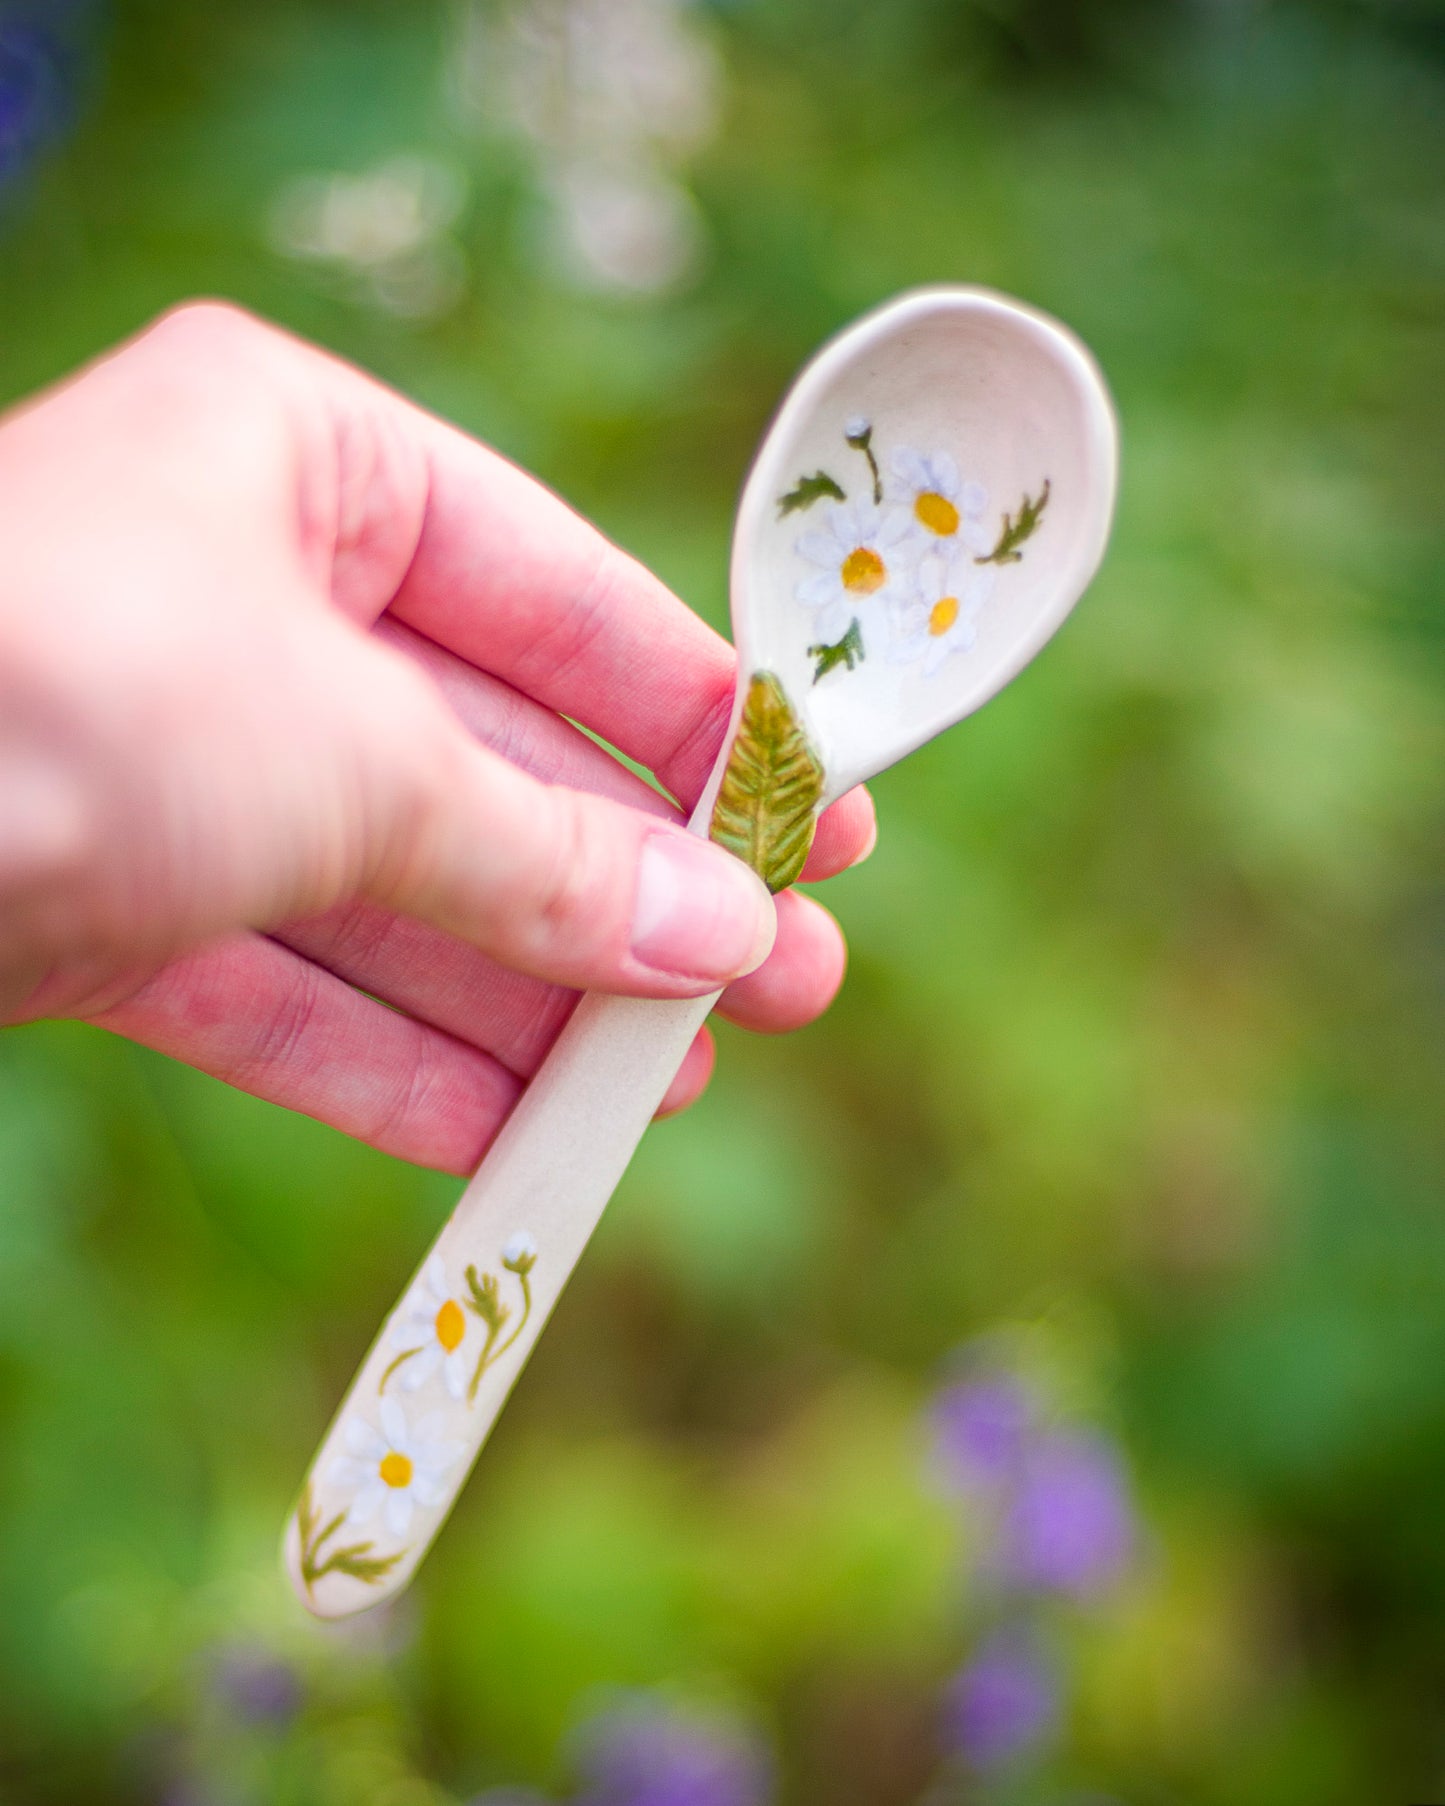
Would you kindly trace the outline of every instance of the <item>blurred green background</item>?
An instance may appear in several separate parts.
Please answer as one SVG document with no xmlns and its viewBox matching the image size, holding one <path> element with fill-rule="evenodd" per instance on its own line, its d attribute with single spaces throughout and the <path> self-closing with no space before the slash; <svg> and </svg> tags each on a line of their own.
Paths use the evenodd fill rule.
<svg viewBox="0 0 1445 1806">
<path fill-rule="evenodd" d="M 773 1750 L 780 1803 L 885 1806 L 958 1799 L 1270 1806 L 1445 1799 L 1445 1171 L 1439 413 L 1445 386 L 1445 18 L 1427 4 L 1107 0 L 494 0 L 53 3 L 0 12 L 52 44 L 0 84 L 0 401 L 20 397 L 192 293 L 224 293 L 353 358 L 536 470 L 722 625 L 730 512 L 753 445 L 796 365 L 855 312 L 919 280 L 987 282 L 1057 312 L 1097 350 L 1123 416 L 1124 482 L 1112 554 L 1075 622 L 1000 701 L 878 783 L 879 852 L 825 892 L 853 941 L 850 981 L 823 1023 L 783 1043 L 723 1031 L 719 1078 L 690 1116 L 653 1129 L 434 1558 L 399 1609 L 344 1630 L 316 1628 L 292 1603 L 274 1561 L 281 1516 L 342 1385 L 458 1189 L 89 1030 L 47 1025 L 0 1035 L 0 1802 L 446 1806 L 507 1785 L 566 1794 L 571 1729 L 611 1687 L 735 1715 Z M 926 1412 L 951 1349 L 1001 1337 L 1060 1411 L 1118 1439 L 1144 1530 L 1127 1580 L 1052 1622 L 1069 1678 L 1064 1723 L 1045 1756 L 1003 1782 L 946 1775 L 935 1721 L 940 1688 L 970 1649 L 969 1514 L 930 1480 Z"/>
</svg>

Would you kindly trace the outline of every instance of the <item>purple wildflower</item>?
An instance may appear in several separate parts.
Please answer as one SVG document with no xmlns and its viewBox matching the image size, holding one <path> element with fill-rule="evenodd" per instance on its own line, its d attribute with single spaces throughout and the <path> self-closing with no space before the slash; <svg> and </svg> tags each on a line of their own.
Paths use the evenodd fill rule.
<svg viewBox="0 0 1445 1806">
<path fill-rule="evenodd" d="M 582 1784 L 576 1806 L 764 1806 L 771 1794 L 769 1766 L 757 1743 L 736 1729 L 681 1715 L 654 1702 L 641 1698 L 605 1712 L 585 1727 L 578 1745 Z"/>
<path fill-rule="evenodd" d="M 1024 1633 L 1008 1628 L 991 1636 L 949 1685 L 944 1700 L 944 1739 L 949 1752 L 982 1771 L 1003 1768 L 1039 1751 L 1053 1735 L 1061 1713 L 1057 1675 L 1035 1644 Z"/>
<path fill-rule="evenodd" d="M 250 1724 L 283 1727 L 295 1716 L 302 1703 L 302 1691 L 299 1677 L 289 1664 L 264 1652 L 237 1648 L 222 1653 L 215 1670 L 215 1686 L 217 1695 L 237 1718 Z"/>
<path fill-rule="evenodd" d="M 59 40 L 43 24 L 0 12 L 0 184 L 21 173 L 39 149 L 59 132 L 68 111 L 65 76 L 65 55 Z"/>
<path fill-rule="evenodd" d="M 1033 1399 L 1020 1381 L 1008 1374 L 995 1374 L 958 1381 L 941 1392 L 932 1410 L 935 1445 L 939 1465 L 948 1481 L 967 1490 L 1000 1486 L 1017 1470 L 1026 1449 L 1034 1412 Z"/>
<path fill-rule="evenodd" d="M 1115 1449 L 1100 1436 L 1073 1431 L 1053 1431 L 1040 1436 L 1028 1453 L 1002 1519 L 990 1567 L 998 1578 L 1019 1591 L 1054 1592 L 1081 1599 L 1095 1596 L 1123 1577 L 1133 1552 L 1137 1533 L 1127 1480 Z"/>
</svg>

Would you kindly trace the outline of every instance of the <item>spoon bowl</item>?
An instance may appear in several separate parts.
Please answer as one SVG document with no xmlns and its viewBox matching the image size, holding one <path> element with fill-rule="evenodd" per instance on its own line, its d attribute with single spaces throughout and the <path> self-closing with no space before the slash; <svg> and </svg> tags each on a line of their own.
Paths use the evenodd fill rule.
<svg viewBox="0 0 1445 1806">
<path fill-rule="evenodd" d="M 885 768 L 985 703 L 1029 662 L 1062 623 L 1095 572 L 1107 542 L 1116 482 L 1117 438 L 1113 410 L 1093 358 L 1074 336 L 1044 316 L 985 290 L 937 288 L 909 293 L 853 324 L 814 357 L 777 414 L 749 476 L 737 516 L 731 574 L 733 625 L 743 670 L 773 672 L 800 715 L 827 771 L 824 804 Z M 828 662 L 808 648 L 838 644 L 857 620 L 862 655 Z M 1043 503 L 1027 536 L 1000 549 L 1006 514 L 1018 533 L 1019 512 Z M 946 601 L 955 589 L 958 612 L 945 628 Z M 871 535 L 870 545 L 851 543 L 860 530 Z M 836 548 L 836 573 L 823 560 Z"/>
<path fill-rule="evenodd" d="M 744 780 L 782 803 L 772 830 L 791 856 L 769 858 L 766 799 L 753 795 L 749 813 L 725 778 L 712 833 L 756 866 L 776 890 L 799 874 L 810 837 L 801 816 L 805 789 L 811 815 L 981 706 L 1026 665 L 1062 623 L 1094 574 L 1107 542 L 1116 484 L 1117 436 L 1113 410 L 1094 360 L 1074 336 L 1044 316 L 986 290 L 941 288 L 910 292 L 855 323 L 820 352 L 795 384 L 771 426 L 745 486 L 735 530 L 731 575 L 733 624 L 742 674 L 734 725 L 737 753 L 752 758 Z M 811 786 L 785 787 L 767 757 L 779 742 L 796 764 L 804 746 L 812 762 Z M 749 731 L 749 708 L 768 717 Z"/>
</svg>

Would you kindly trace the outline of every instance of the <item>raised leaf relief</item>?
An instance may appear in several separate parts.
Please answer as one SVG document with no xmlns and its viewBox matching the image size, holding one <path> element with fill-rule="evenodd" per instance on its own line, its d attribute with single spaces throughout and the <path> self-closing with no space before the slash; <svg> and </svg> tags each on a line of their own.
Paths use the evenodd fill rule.
<svg viewBox="0 0 1445 1806">
<path fill-rule="evenodd" d="M 794 882 L 801 873 L 813 840 L 818 807 L 824 791 L 824 773 L 776 676 L 761 671 L 753 676 L 711 822 L 711 838 L 748 863 L 774 893 Z"/>
</svg>

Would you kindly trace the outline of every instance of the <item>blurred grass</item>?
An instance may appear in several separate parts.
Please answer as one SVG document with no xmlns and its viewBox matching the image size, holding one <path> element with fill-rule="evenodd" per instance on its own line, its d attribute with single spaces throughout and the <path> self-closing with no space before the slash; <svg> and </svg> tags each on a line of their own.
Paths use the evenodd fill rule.
<svg viewBox="0 0 1445 1806">
<path fill-rule="evenodd" d="M 954 1533 L 925 1484 L 918 1418 L 940 1357 L 972 1334 L 1023 1323 L 1066 1391 L 1124 1432 L 1154 1546 L 1130 1595 L 1070 1631 L 1080 1680 L 1067 1750 L 1039 1796 L 1314 1806 L 1444 1792 L 1445 1217 L 1442 1213 L 1441 726 L 1442 63 L 1424 7 L 738 2 L 705 20 L 726 66 L 726 122 L 692 172 L 712 248 L 698 281 L 669 298 L 621 303 L 567 290 L 539 255 L 536 175 L 515 140 L 465 127 L 445 97 L 457 15 L 444 7 L 261 0 L 237 11 L 128 0 L 104 24 L 81 128 L 0 205 L 0 398 L 20 397 L 190 293 L 222 292 L 344 352 L 536 469 L 722 625 L 729 511 L 753 444 L 794 367 L 850 314 L 915 280 L 981 280 L 1057 311 L 1096 348 L 1124 419 L 1124 488 L 1112 556 L 1075 623 L 1012 691 L 879 784 L 880 851 L 827 890 L 855 948 L 848 988 L 824 1024 L 778 1045 L 724 1030 L 720 1079 L 692 1115 L 652 1131 L 460 1511 L 411 1598 L 388 1623 L 338 1635 L 301 1622 L 273 1569 L 279 1519 L 339 1387 L 456 1190 L 87 1030 L 49 1025 L 0 1037 L 0 1803 L 457 1801 L 488 1782 L 559 1783 L 559 1741 L 598 1686 L 652 1685 L 745 1703 L 778 1741 L 788 1801 L 887 1806 L 920 1797 L 931 1691 L 957 1652 Z M 397 319 L 269 247 L 266 222 L 280 187 L 305 173 L 362 170 L 398 152 L 424 151 L 465 172 L 465 293 L 434 320 Z M 271 1650 L 304 1677 L 299 1717 L 250 1723 L 216 1693 L 217 1649 Z"/>
</svg>

